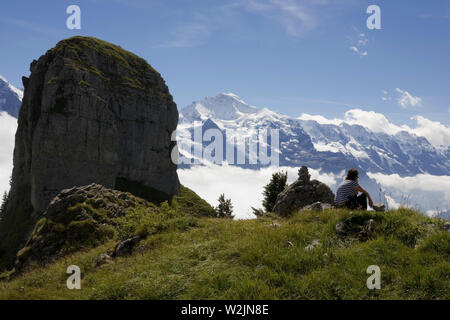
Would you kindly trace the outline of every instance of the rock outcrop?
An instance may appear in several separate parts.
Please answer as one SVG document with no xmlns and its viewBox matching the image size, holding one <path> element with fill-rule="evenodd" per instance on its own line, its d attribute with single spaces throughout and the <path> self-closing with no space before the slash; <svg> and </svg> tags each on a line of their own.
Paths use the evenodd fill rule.
<svg viewBox="0 0 450 320">
<path fill-rule="evenodd" d="M 326 204 L 331 204 L 334 200 L 334 195 L 330 188 L 325 184 L 317 180 L 311 180 L 307 167 L 303 166 L 299 171 L 299 179 L 290 185 L 282 192 L 278 195 L 277 200 L 273 209 L 273 212 L 281 216 L 289 216 L 295 211 L 302 209 L 307 206 L 318 202 L 322 203 L 321 207 Z"/>
<path fill-rule="evenodd" d="M 23 78 L 25 92 L 19 116 L 16 136 L 12 182 L 7 209 L 0 223 L 0 268 L 13 256 L 35 222 L 46 209 L 50 201 L 63 189 L 95 183 L 114 189 L 130 192 L 148 200 L 157 202 L 169 199 L 180 191 L 176 165 L 171 160 L 171 152 L 177 143 L 171 139 L 178 122 L 177 108 L 162 77 L 146 61 L 119 47 L 94 38 L 74 37 L 60 42 L 30 66 L 30 78 Z"/>
<path fill-rule="evenodd" d="M 150 214 L 153 209 L 156 213 L 156 208 L 154 208 L 144 200 L 127 193 L 109 189 L 97 184 L 90 185 L 63 190 L 53 199 L 41 218 L 36 224 L 24 247 L 18 252 L 15 262 L 15 268 L 20 269 L 31 261 L 41 264 L 45 264 L 55 259 L 59 254 L 75 251 L 81 248 L 96 246 L 114 237 L 118 227 L 116 219 L 124 216 L 128 210 L 140 205 L 148 207 Z"/>
<path fill-rule="evenodd" d="M 97 184 L 89 185 L 62 190 L 51 202 L 42 216 L 36 223 L 25 243 L 18 252 L 14 260 L 14 266 L 17 271 L 21 270 L 31 262 L 41 265 L 44 265 L 64 255 L 82 249 L 88 249 L 102 244 L 108 241 L 118 241 L 116 246 L 96 263 L 97 266 L 103 264 L 105 259 L 127 255 L 132 253 L 139 242 L 149 235 L 162 232 L 168 228 L 166 218 L 174 217 L 176 212 L 179 216 L 190 217 L 202 215 L 214 216 L 214 209 L 191 190 L 181 185 L 180 194 L 174 197 L 171 206 L 167 203 L 157 206 L 128 192 L 113 190 Z"/>
</svg>

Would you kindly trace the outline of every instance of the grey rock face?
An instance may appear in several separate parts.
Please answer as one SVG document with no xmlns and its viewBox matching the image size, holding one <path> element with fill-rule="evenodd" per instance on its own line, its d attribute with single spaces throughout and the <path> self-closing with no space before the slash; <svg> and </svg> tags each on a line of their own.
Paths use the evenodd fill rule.
<svg viewBox="0 0 450 320">
<path fill-rule="evenodd" d="M 30 141 L 23 150 L 19 149 L 14 164 L 22 168 L 22 159 L 31 164 L 27 169 L 31 183 L 31 204 L 36 211 L 43 211 L 53 197 L 64 188 L 85 185 L 94 182 L 114 189 L 120 178 L 147 186 L 171 195 L 178 192 L 179 184 L 175 165 L 171 162 L 170 153 L 173 146 L 170 135 L 176 128 L 178 117 L 176 106 L 161 76 L 143 60 L 121 49 L 94 39 L 77 37 L 61 42 L 31 66 L 31 75 L 25 94 L 22 113 L 19 119 L 18 141 Z M 117 51 L 108 54 L 109 49 Z M 17 175 L 13 176 L 13 184 Z"/>
<path fill-rule="evenodd" d="M 166 200 L 178 193 L 180 187 L 175 165 L 171 160 L 171 151 L 177 144 L 170 138 L 178 123 L 178 110 L 162 77 L 146 61 L 119 47 L 94 38 L 76 37 L 62 41 L 32 64 L 30 79 L 24 78 L 25 93 L 19 115 L 14 156 L 14 165 L 9 205 L 6 215 L 0 224 L 0 243 L 13 232 L 19 242 L 28 230 L 8 231 L 18 209 L 31 213 L 34 221 L 45 210 L 51 199 L 64 189 L 96 183 L 112 189 L 127 191 L 149 200 L 156 201 Z M 24 213 L 21 221 L 30 218 L 28 213 Z M 0 253 L 11 248 L 0 248 Z"/>
<path fill-rule="evenodd" d="M 302 167 L 299 171 L 299 179 L 289 186 L 282 192 L 278 195 L 276 203 L 273 210 L 276 214 L 283 216 L 289 216 L 295 211 L 317 202 L 326 203 L 333 203 L 334 199 L 334 195 L 330 188 L 325 184 L 316 180 L 310 180 L 310 176 L 306 167 Z"/>
</svg>

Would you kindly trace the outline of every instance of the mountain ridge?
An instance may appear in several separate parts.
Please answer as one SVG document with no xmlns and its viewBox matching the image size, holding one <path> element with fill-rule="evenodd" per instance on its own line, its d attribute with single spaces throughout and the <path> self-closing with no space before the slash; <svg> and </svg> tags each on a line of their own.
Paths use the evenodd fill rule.
<svg viewBox="0 0 450 320">
<path fill-rule="evenodd" d="M 261 129 L 265 127 L 272 127 L 280 129 L 280 144 L 281 154 L 280 164 L 297 166 L 301 164 L 292 160 L 301 155 L 298 150 L 322 154 L 326 156 L 333 155 L 339 157 L 343 156 L 366 171 L 381 172 L 388 174 L 398 173 L 402 176 L 424 173 L 428 173 L 436 175 L 448 174 L 450 168 L 449 149 L 443 150 L 431 144 L 425 137 L 416 135 L 405 130 L 392 134 L 381 132 L 375 132 L 364 125 L 343 123 L 337 124 L 322 124 L 315 120 L 305 120 L 284 115 L 266 108 L 260 109 L 249 105 L 236 95 L 230 93 L 207 98 L 193 103 L 180 111 L 179 129 L 191 129 L 195 120 L 204 122 L 208 119 L 214 123 L 221 129 L 234 129 L 238 128 Z M 252 112 L 243 113 L 233 112 L 236 104 L 246 107 L 251 108 Z M 226 116 L 221 118 L 221 114 L 210 110 L 208 106 L 214 105 L 214 101 L 218 101 L 214 108 L 226 108 L 221 112 Z M 302 144 L 299 137 L 305 140 Z M 201 111 L 196 113 L 192 112 L 194 110 Z"/>
<path fill-rule="evenodd" d="M 15 87 L 4 77 L 0 74 L 0 111 L 4 111 L 16 118 L 18 117 L 19 109 L 20 109 L 23 97 L 23 91 Z"/>
</svg>

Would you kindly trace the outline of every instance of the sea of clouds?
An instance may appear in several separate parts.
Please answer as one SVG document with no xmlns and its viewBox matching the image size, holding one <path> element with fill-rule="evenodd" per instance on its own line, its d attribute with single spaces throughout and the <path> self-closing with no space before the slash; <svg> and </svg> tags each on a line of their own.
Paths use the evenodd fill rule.
<svg viewBox="0 0 450 320">
<path fill-rule="evenodd" d="M 287 171 L 289 184 L 298 178 L 298 168 L 286 167 L 270 167 L 257 170 L 245 169 L 233 166 L 222 166 L 212 165 L 210 166 L 199 166 L 188 169 L 179 169 L 178 173 L 181 183 L 193 190 L 212 205 L 216 207 L 218 197 L 223 193 L 232 200 L 235 216 L 239 219 L 245 219 L 254 218 L 251 207 L 262 208 L 263 188 L 270 180 L 272 174 L 280 170 Z M 426 174 L 421 174 L 409 177 L 401 177 L 397 174 L 389 175 L 378 173 L 368 173 L 369 177 L 380 183 L 386 195 L 389 208 L 395 209 L 401 206 L 414 208 L 431 216 L 439 212 L 450 210 L 450 176 L 437 176 Z M 309 169 L 312 179 L 316 179 L 325 183 L 335 192 L 337 186 L 344 178 L 344 171 L 336 175 L 322 172 L 319 170 Z"/>
<path fill-rule="evenodd" d="M 382 185 L 387 195 L 388 204 L 392 208 L 398 208 L 400 205 L 415 208 L 431 216 L 437 213 L 450 210 L 450 176 L 439 176 L 427 174 L 419 174 L 415 176 L 405 177 L 401 177 L 397 174 L 386 175 L 381 173 L 368 173 L 368 176 L 374 179 Z"/>
<path fill-rule="evenodd" d="M 178 173 L 181 183 L 195 191 L 200 196 L 214 206 L 217 206 L 217 200 L 222 192 L 227 198 L 231 198 L 234 208 L 234 213 L 237 219 L 244 219 L 255 218 L 250 207 L 262 208 L 263 192 L 263 188 L 270 180 L 273 173 L 282 170 L 288 172 L 288 183 L 295 181 L 298 176 L 298 168 L 288 167 L 269 167 L 258 170 L 245 169 L 234 166 L 223 165 L 225 166 L 212 165 L 210 166 L 199 166 L 188 169 L 179 169 Z M 333 190 L 337 183 L 341 181 L 344 174 L 338 175 L 322 173 L 318 170 L 309 169 L 312 179 L 317 179 L 329 185 Z"/>
<path fill-rule="evenodd" d="M 16 129 L 17 129 L 17 119 L 11 116 L 5 112 L 0 112 L 0 178 L 0 197 L 5 191 L 9 190 L 9 180 L 12 172 L 13 162 L 13 154 Z"/>
</svg>

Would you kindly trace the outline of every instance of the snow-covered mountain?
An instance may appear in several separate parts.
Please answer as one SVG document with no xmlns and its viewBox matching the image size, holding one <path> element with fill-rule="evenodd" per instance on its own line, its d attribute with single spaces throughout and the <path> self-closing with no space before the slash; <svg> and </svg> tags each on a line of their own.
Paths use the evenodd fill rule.
<svg viewBox="0 0 450 320">
<path fill-rule="evenodd" d="M 374 132 L 360 125 L 343 123 L 339 125 L 323 124 L 310 120 L 300 120 L 301 125 L 311 138 L 314 148 L 318 151 L 329 151 L 343 154 L 360 167 L 367 171 L 374 172 L 381 172 L 385 174 L 413 175 L 426 172 L 435 175 L 448 175 L 450 172 L 450 159 L 447 152 L 441 148 L 437 148 L 428 142 L 426 138 L 414 135 L 405 131 L 402 131 L 392 135 L 380 132 Z"/>
<path fill-rule="evenodd" d="M 17 119 L 23 96 L 23 92 L 12 85 L 2 76 L 0 74 L 0 111 L 5 111 Z"/>
<path fill-rule="evenodd" d="M 269 128 L 279 129 L 279 166 L 296 167 L 305 165 L 314 169 L 319 169 L 323 172 L 342 176 L 345 169 L 356 167 L 361 169 L 361 183 L 365 185 L 370 193 L 375 194 L 377 199 L 381 189 L 380 185 L 374 180 L 369 178 L 365 173 L 397 174 L 401 176 L 411 176 L 423 173 L 434 175 L 450 175 L 450 149 L 434 146 L 424 137 L 415 135 L 406 131 L 400 131 L 394 134 L 375 132 L 364 126 L 357 124 L 340 123 L 332 124 L 324 124 L 317 121 L 291 117 L 266 109 L 259 109 L 246 103 L 233 93 L 224 93 L 214 97 L 209 97 L 193 103 L 180 111 L 180 117 L 177 137 L 180 154 L 190 157 L 195 152 L 191 142 L 194 136 L 195 129 L 202 128 L 203 134 L 208 129 L 214 128 L 221 131 L 225 137 L 223 145 L 223 156 L 225 161 L 226 149 L 230 147 L 227 142 L 226 136 L 232 134 L 238 135 L 246 130 L 265 130 Z M 246 164 L 237 164 L 241 167 L 255 169 L 262 167 L 262 163 L 250 164 L 247 160 Z M 210 145 L 211 141 L 202 141 L 203 148 Z M 189 167 L 191 164 L 182 163 L 180 167 Z M 194 158 L 201 162 L 197 153 Z"/>
<path fill-rule="evenodd" d="M 220 130 L 255 129 L 275 128 L 280 130 L 280 166 L 297 166 L 307 163 L 314 167 L 320 167 L 327 170 L 335 171 L 334 167 L 340 167 L 344 164 L 352 164 L 368 172 L 381 172 L 385 174 L 413 175 L 421 173 L 427 173 L 435 175 L 448 175 L 450 171 L 450 165 L 449 150 L 435 147 L 424 137 L 414 135 L 406 131 L 401 131 L 395 134 L 389 134 L 381 132 L 374 132 L 362 125 L 342 123 L 338 124 L 322 124 L 314 120 L 305 120 L 289 117 L 267 109 L 258 109 L 245 103 L 242 99 L 230 92 L 213 97 L 208 97 L 200 101 L 195 102 L 180 111 L 180 118 L 179 129 L 193 129 L 195 125 L 201 124 L 204 130 L 215 126 Z"/>
<path fill-rule="evenodd" d="M 182 122 L 184 117 L 188 122 L 198 121 L 203 121 L 209 119 L 232 120 L 236 120 L 245 115 L 257 113 L 257 108 L 247 104 L 236 95 L 232 93 L 222 93 L 215 97 L 205 97 L 201 102 L 195 102 L 183 109 L 183 111 L 179 117 Z"/>
</svg>

